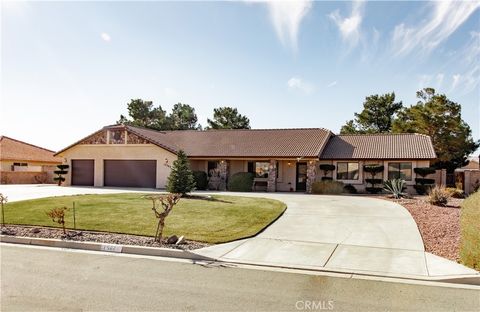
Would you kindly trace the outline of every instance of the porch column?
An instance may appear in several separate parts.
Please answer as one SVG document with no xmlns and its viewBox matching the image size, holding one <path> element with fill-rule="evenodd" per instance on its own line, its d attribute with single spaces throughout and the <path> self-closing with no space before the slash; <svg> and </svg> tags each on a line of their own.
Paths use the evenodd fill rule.
<svg viewBox="0 0 480 312">
<path fill-rule="evenodd" d="M 219 176 L 222 182 L 221 183 L 219 186 L 219 190 L 224 191 L 227 189 L 227 182 L 229 174 L 229 165 L 227 160 L 222 160 L 218 163 L 219 175 Z"/>
<path fill-rule="evenodd" d="M 270 160 L 268 175 L 267 186 L 267 192 L 276 192 L 277 169 L 277 161 L 275 160 Z"/>
<path fill-rule="evenodd" d="M 316 177 L 316 169 L 317 163 L 318 162 L 311 160 L 307 163 L 307 172 L 306 191 L 307 193 L 311 193 L 312 191 L 312 186 L 315 181 Z"/>
</svg>

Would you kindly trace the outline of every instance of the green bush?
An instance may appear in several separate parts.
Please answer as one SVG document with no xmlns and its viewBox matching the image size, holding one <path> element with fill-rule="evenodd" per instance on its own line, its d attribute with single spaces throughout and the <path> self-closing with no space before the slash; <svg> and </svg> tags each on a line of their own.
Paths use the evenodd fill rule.
<svg viewBox="0 0 480 312">
<path fill-rule="evenodd" d="M 425 185 L 430 185 L 435 184 L 435 179 L 419 178 L 415 178 L 415 182 L 418 184 Z"/>
<path fill-rule="evenodd" d="M 381 179 L 372 179 L 369 178 L 365 179 L 366 182 L 372 184 L 372 185 L 381 184 L 383 183 L 383 180 Z"/>
<path fill-rule="evenodd" d="M 414 168 L 414 172 L 419 175 L 423 177 L 425 177 L 430 174 L 434 174 L 436 170 L 434 167 L 416 167 L 418 168 Z"/>
<path fill-rule="evenodd" d="M 334 179 L 331 177 L 327 177 L 325 176 L 321 178 L 322 181 L 326 181 L 329 180 L 330 181 Z"/>
<path fill-rule="evenodd" d="M 364 171 L 370 174 L 371 178 L 366 179 L 365 181 L 371 185 L 370 187 L 365 187 L 366 191 L 372 194 L 375 194 L 381 192 L 382 188 L 376 187 L 376 184 L 380 184 L 384 181 L 381 179 L 375 179 L 376 175 L 384 171 L 384 166 L 382 165 L 364 165 L 363 168 Z"/>
<path fill-rule="evenodd" d="M 254 175 L 253 173 L 245 172 L 234 173 L 229 179 L 228 184 L 228 190 L 231 191 L 244 192 L 248 192 L 252 191 L 253 183 L 254 179 Z"/>
<path fill-rule="evenodd" d="M 352 194 L 356 194 L 357 193 L 357 189 L 351 184 L 348 184 L 344 186 L 344 192 Z"/>
<path fill-rule="evenodd" d="M 318 181 L 313 183 L 312 186 L 312 193 L 317 194 L 340 194 L 342 193 L 344 188 L 344 184 L 343 183 L 338 181 L 333 181 L 325 180 L 323 181 Z"/>
<path fill-rule="evenodd" d="M 167 191 L 171 193 L 179 193 L 183 195 L 191 192 L 195 190 L 195 183 L 193 174 L 191 169 L 189 163 L 187 156 L 184 151 L 180 150 L 177 154 L 177 160 L 174 161 L 172 165 L 170 174 L 167 179 Z"/>
<path fill-rule="evenodd" d="M 443 187 L 435 186 L 434 188 L 430 189 L 429 196 L 429 200 L 430 204 L 440 206 L 444 206 L 447 204 L 450 197 L 450 193 Z"/>
<path fill-rule="evenodd" d="M 462 202 L 460 220 L 461 233 L 460 256 L 461 262 L 465 265 L 480 271 L 480 192 L 475 192 Z"/>
<path fill-rule="evenodd" d="M 194 178 L 197 190 L 206 190 L 208 185 L 208 180 L 207 173 L 203 171 L 193 171 Z"/>
<path fill-rule="evenodd" d="M 435 187 L 432 185 L 425 185 L 417 184 L 412 187 L 416 190 L 416 191 L 418 195 L 424 195 L 428 193 L 432 187 Z"/>
</svg>

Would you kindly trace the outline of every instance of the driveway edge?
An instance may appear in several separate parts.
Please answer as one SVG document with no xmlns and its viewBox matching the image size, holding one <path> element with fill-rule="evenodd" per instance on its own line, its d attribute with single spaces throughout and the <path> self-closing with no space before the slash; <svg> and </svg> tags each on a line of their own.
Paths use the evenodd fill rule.
<svg viewBox="0 0 480 312">
<path fill-rule="evenodd" d="M 41 246 L 49 247 L 66 248 L 106 252 L 154 256 L 176 258 L 195 260 L 204 260 L 213 261 L 214 259 L 193 253 L 186 250 L 157 247 L 147 247 L 131 245 L 108 244 L 93 242 L 71 241 L 56 239 L 21 237 L 4 235 L 0 235 L 0 242 L 6 243 Z"/>
</svg>

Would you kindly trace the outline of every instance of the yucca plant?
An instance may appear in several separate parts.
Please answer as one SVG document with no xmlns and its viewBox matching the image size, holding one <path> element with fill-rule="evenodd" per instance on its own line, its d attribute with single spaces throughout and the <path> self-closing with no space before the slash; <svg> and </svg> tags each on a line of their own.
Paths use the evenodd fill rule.
<svg viewBox="0 0 480 312">
<path fill-rule="evenodd" d="M 384 182 L 384 187 L 383 189 L 387 192 L 393 195 L 394 198 L 398 199 L 402 197 L 406 197 L 408 195 L 404 191 L 406 187 L 406 183 L 404 180 L 400 179 L 391 179 L 393 180 L 388 180 Z"/>
</svg>

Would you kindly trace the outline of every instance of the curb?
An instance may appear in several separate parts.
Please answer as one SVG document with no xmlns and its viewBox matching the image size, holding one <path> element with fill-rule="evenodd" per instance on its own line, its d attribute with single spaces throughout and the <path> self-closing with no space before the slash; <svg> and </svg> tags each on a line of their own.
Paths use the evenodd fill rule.
<svg viewBox="0 0 480 312">
<path fill-rule="evenodd" d="M 202 260 L 213 261 L 214 259 L 196 254 L 186 250 L 157 247 L 148 247 L 129 245 L 109 244 L 93 242 L 71 241 L 56 239 L 21 237 L 2 235 L 0 235 L 0 242 L 6 243 L 41 246 L 49 247 L 66 248 L 117 253 L 154 256 L 195 260 Z"/>
</svg>

